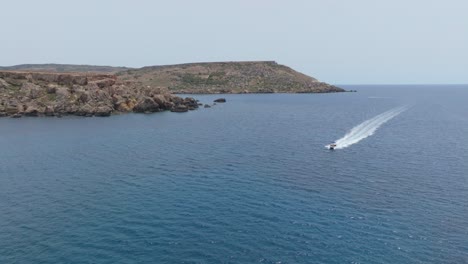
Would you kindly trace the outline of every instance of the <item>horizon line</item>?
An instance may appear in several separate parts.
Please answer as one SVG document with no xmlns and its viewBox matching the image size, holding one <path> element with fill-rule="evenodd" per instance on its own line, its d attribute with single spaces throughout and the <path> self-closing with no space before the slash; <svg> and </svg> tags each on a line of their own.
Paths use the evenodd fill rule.
<svg viewBox="0 0 468 264">
<path fill-rule="evenodd" d="M 378 86 L 391 85 L 396 86 L 405 85 L 409 86 L 430 85 L 435 85 L 433 86 L 440 85 L 468 85 L 468 83 L 364 83 L 358 84 L 360 83 L 350 84 L 345 84 L 341 83 L 343 84 L 332 84 L 338 86 L 342 85 L 346 85 L 351 86 L 351 85 L 362 86 Z"/>
<path fill-rule="evenodd" d="M 302 72 L 295 69 L 285 64 L 278 63 L 278 61 L 274 60 L 238 60 L 240 61 L 232 60 L 225 61 L 204 61 L 192 62 L 169 64 L 161 64 L 149 65 L 138 67 L 121 66 L 107 65 L 85 64 L 77 63 L 79 64 L 67 63 L 48 62 L 46 63 L 24 63 L 5 66 L 0 65 L 0 70 L 7 70 L 1 68 L 9 68 L 18 66 L 35 65 L 59 65 L 82 66 L 106 67 L 117 68 L 125 68 L 129 70 L 136 70 L 153 67 L 175 66 L 193 64 L 218 63 L 273 63 L 285 66 L 290 68 L 298 72 L 306 75 L 310 77 L 315 78 L 307 73 Z M 350 86 L 354 85 L 359 86 L 378 86 L 391 85 L 396 86 L 405 85 L 409 86 L 428 85 L 468 85 L 468 81 L 467 83 L 338 83 L 338 84 L 332 81 L 324 81 L 337 86 Z M 320 78 L 319 81 L 324 82 Z"/>
</svg>

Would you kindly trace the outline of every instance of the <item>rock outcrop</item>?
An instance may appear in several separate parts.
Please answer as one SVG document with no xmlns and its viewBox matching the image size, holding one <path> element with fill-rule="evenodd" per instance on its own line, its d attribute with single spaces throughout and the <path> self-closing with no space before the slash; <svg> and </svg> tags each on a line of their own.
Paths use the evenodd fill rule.
<svg viewBox="0 0 468 264">
<path fill-rule="evenodd" d="M 120 81 L 116 75 L 110 74 L 70 73 L 34 72 L 0 71 L 0 116 L 20 117 L 25 116 L 61 116 L 65 115 L 90 116 L 108 116 L 114 113 L 132 112 L 156 112 L 168 110 L 179 111 L 185 107 L 188 111 L 198 108 L 196 100 L 192 98 L 183 98 L 173 95 L 166 88 L 146 86 L 136 81 Z"/>
<path fill-rule="evenodd" d="M 226 101 L 226 99 L 224 98 L 217 98 L 219 99 L 215 99 L 214 102 L 217 103 L 225 103 Z"/>
</svg>

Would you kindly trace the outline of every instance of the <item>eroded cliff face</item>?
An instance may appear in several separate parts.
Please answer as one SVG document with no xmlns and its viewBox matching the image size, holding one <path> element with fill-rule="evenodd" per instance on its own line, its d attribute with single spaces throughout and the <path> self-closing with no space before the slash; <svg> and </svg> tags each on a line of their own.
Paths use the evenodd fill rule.
<svg viewBox="0 0 468 264">
<path fill-rule="evenodd" d="M 155 112 L 168 110 L 177 111 L 193 110 L 199 106 L 193 98 L 183 98 L 170 94 L 167 88 L 154 87 L 134 81 L 120 81 L 114 74 L 66 73 L 32 72 L 8 71 L 0 71 L 0 116 L 20 117 L 24 115 L 29 116 L 58 116 L 67 115 L 90 116 L 108 116 L 113 113 L 130 112 Z"/>
</svg>

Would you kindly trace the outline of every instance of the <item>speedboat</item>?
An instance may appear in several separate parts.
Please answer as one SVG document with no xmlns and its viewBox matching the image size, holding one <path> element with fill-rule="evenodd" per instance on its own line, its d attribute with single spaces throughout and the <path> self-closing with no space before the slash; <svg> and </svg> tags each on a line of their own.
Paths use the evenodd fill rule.
<svg viewBox="0 0 468 264">
<path fill-rule="evenodd" d="M 333 143 L 329 145 L 329 149 L 332 150 L 334 150 L 337 145 L 336 143 Z"/>
</svg>

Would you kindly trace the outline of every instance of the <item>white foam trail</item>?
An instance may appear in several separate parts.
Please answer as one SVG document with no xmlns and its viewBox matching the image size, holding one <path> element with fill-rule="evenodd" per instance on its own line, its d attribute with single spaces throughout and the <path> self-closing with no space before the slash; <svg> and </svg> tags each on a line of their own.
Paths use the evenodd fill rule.
<svg viewBox="0 0 468 264">
<path fill-rule="evenodd" d="M 374 134 L 377 129 L 382 125 L 403 112 L 410 107 L 404 106 L 402 107 L 398 107 L 385 112 L 365 121 L 353 128 L 344 136 L 336 141 L 336 145 L 335 149 L 342 149 L 350 146 L 357 143 L 366 138 Z M 325 146 L 328 147 L 329 145 Z"/>
</svg>

